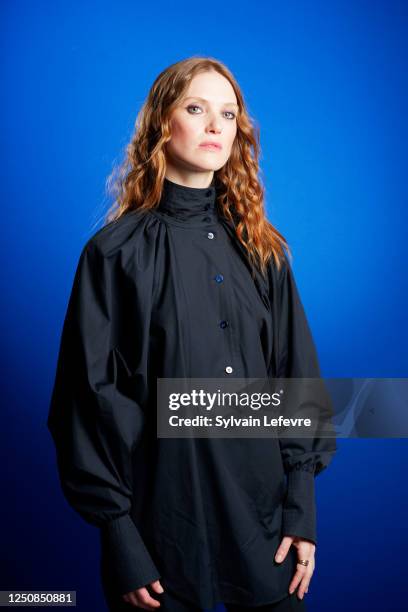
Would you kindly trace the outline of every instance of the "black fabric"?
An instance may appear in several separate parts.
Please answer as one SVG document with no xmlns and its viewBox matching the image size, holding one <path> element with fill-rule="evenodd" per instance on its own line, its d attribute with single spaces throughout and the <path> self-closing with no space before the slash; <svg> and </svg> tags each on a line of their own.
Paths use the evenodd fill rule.
<svg viewBox="0 0 408 612">
<path fill-rule="evenodd" d="M 224 609 L 228 612 L 308 612 L 308 607 L 306 603 L 307 595 L 300 599 L 297 595 L 297 589 L 291 594 L 287 593 L 282 599 L 262 606 L 251 607 L 234 604 L 225 604 Z M 201 612 L 202 608 L 191 603 L 187 600 L 181 597 L 169 588 L 165 581 L 161 581 L 164 591 L 165 592 L 158 594 L 152 588 L 148 587 L 148 591 L 153 598 L 160 602 L 160 607 L 156 608 L 162 612 Z M 109 572 L 109 569 L 102 559 L 101 566 L 100 566 L 105 599 L 109 612 L 128 612 L 135 609 L 132 604 L 127 602 L 111 588 Z"/>
<path fill-rule="evenodd" d="M 109 588 L 120 595 L 161 578 L 178 594 L 197 606 L 210 609 L 220 601 L 251 606 L 266 604 L 284 597 L 296 568 L 296 550 L 292 546 L 283 564 L 273 560 L 283 535 L 296 535 L 317 542 L 313 478 L 328 466 L 336 449 L 335 439 L 288 439 L 213 438 L 157 439 L 155 432 L 156 378 L 191 378 L 320 376 L 315 347 L 287 257 L 279 272 L 272 258 L 266 279 L 251 270 L 243 248 L 236 239 L 233 224 L 221 217 L 214 184 L 207 189 L 185 187 L 165 179 L 162 201 L 153 211 L 134 210 L 102 228 L 87 241 L 80 256 L 62 330 L 56 374 L 47 423 L 55 443 L 61 484 L 69 504 L 88 522 L 100 528 L 102 552 L 108 565 Z"/>
<path fill-rule="evenodd" d="M 266 605 L 253 607 L 244 606 L 240 606 L 236 604 L 226 604 L 224 607 L 227 612 L 307 612 L 309 608 L 306 603 L 307 595 L 300 599 L 297 595 L 297 590 L 291 594 L 287 593 L 282 599 Z M 203 609 L 191 603 L 170 590 L 167 584 L 163 583 L 164 592 L 159 594 L 149 587 L 148 591 L 153 598 L 160 602 L 160 607 L 156 609 L 162 612 L 201 612 Z M 120 596 L 109 588 L 109 574 L 105 575 L 105 571 L 110 571 L 101 563 L 102 583 L 105 587 L 104 594 L 109 612 L 129 612 L 135 609 L 133 605 L 127 602 Z M 143 609 L 140 607 L 136 607 L 136 609 Z"/>
</svg>

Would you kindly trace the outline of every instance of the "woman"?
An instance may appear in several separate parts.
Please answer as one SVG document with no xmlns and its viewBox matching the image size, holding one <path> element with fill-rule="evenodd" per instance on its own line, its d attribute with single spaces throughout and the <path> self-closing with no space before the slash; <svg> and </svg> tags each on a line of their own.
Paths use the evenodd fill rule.
<svg viewBox="0 0 408 612">
<path fill-rule="evenodd" d="M 116 201 L 105 225 L 89 239 L 80 256 L 65 319 L 48 422 L 55 443 L 62 487 L 69 504 L 88 522 L 100 528 L 102 582 L 109 610 L 145 609 L 186 610 L 210 609 L 222 601 L 229 611 L 262 606 L 261 610 L 306 610 L 304 599 L 313 573 L 316 541 L 314 479 L 329 463 L 337 447 L 333 439 L 169 438 L 156 437 L 156 378 L 217 378 L 320 377 L 315 348 L 285 250 L 290 252 L 283 236 L 266 220 L 258 174 L 259 139 L 248 115 L 239 86 L 228 68 L 212 58 L 192 57 L 168 67 L 158 76 L 141 111 L 116 186 Z"/>
</svg>

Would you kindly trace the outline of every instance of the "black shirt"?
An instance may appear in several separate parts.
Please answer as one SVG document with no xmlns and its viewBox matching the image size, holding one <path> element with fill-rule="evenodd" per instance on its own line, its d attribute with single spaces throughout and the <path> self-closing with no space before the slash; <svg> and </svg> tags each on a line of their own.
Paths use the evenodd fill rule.
<svg viewBox="0 0 408 612">
<path fill-rule="evenodd" d="M 216 188 L 188 188 L 165 179 L 162 200 L 153 211 L 133 211 L 99 229 L 85 244 L 79 260 L 64 323 L 48 422 L 55 443 L 62 488 L 68 502 L 86 521 L 100 528 L 102 546 L 111 566 L 111 578 L 119 595 L 158 580 L 197 606 L 210 609 L 220 602 L 256 606 L 283 599 L 296 569 L 297 550 L 292 546 L 283 564 L 275 563 L 274 557 L 283 535 L 294 535 L 317 542 L 314 479 L 330 462 L 337 447 L 333 439 L 157 438 L 149 426 L 155 407 L 156 378 L 214 378 L 319 377 L 320 372 L 315 348 L 287 256 L 279 272 L 272 258 L 265 279 L 257 271 L 254 278 L 244 251 L 235 236 L 233 224 L 221 215 L 216 199 Z"/>
</svg>

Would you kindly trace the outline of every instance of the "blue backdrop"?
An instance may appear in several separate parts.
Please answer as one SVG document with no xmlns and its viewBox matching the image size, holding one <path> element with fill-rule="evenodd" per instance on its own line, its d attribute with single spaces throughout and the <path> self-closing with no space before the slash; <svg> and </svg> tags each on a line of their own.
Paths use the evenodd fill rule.
<svg viewBox="0 0 408 612">
<path fill-rule="evenodd" d="M 97 530 L 87 525 L 66 505 L 57 480 L 54 450 L 46 422 L 62 323 L 79 254 L 86 240 L 96 231 L 108 204 L 103 185 L 115 162 L 120 161 L 137 113 L 156 75 L 167 65 L 191 55 L 210 55 L 226 63 L 240 82 L 249 110 L 260 125 L 263 179 L 267 190 L 268 217 L 288 239 L 294 254 L 294 271 L 317 345 L 325 377 L 407 377 L 407 128 L 407 3 L 371 0 L 227 3 L 155 2 L 25 2 L 18 0 L 1 2 L 2 78 L 2 270 L 2 382 L 1 559 L 0 590 L 40 589 L 77 590 L 79 611 L 105 610 L 99 578 L 99 543 Z M 316 569 L 306 600 L 311 611 L 406 609 L 405 573 L 407 440 L 338 440 L 339 451 L 331 467 L 317 479 L 319 545 L 316 552 Z"/>
</svg>

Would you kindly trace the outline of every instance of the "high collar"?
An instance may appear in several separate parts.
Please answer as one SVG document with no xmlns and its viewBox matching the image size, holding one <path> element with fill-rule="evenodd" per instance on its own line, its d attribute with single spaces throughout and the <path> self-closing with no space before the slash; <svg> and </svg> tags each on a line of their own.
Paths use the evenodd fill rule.
<svg viewBox="0 0 408 612">
<path fill-rule="evenodd" d="M 204 224 L 213 223 L 217 218 L 216 195 L 216 189 L 213 180 L 210 186 L 206 188 L 195 188 L 181 185 L 170 180 L 165 177 L 163 185 L 162 196 L 157 208 L 157 210 L 182 223 L 189 224 Z"/>
<path fill-rule="evenodd" d="M 270 308 L 267 295 L 266 280 L 258 270 L 251 265 L 245 248 L 237 238 L 234 223 L 218 213 L 216 199 L 217 195 L 214 180 L 208 188 L 193 188 L 174 183 L 165 177 L 163 185 L 162 197 L 153 214 L 165 215 L 171 224 L 190 229 L 190 227 L 211 229 L 207 227 L 216 224 L 221 224 L 240 253 L 249 270 L 252 272 L 254 281 L 264 303 Z"/>
</svg>

